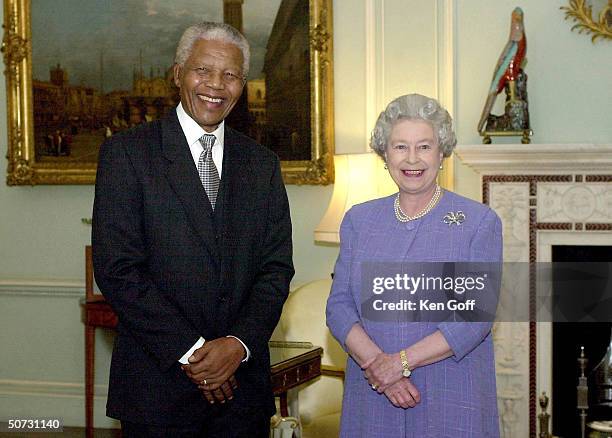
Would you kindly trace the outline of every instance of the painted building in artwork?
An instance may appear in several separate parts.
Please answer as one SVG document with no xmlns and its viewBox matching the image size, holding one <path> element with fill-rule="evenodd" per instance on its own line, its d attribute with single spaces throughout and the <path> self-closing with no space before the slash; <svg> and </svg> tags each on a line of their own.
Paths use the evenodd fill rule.
<svg viewBox="0 0 612 438">
<path fill-rule="evenodd" d="M 101 102 L 99 92 L 91 87 L 69 85 L 68 71 L 58 64 L 50 69 L 50 82 L 34 80 L 33 83 L 35 123 L 39 122 L 37 126 L 55 129 L 57 124 L 65 124 L 69 121 L 79 127 L 93 127 L 95 116 L 101 108 Z"/>
<path fill-rule="evenodd" d="M 243 21 L 242 6 L 245 0 L 223 0 L 223 15 L 224 23 L 228 24 L 243 33 Z"/>
<path fill-rule="evenodd" d="M 228 125 L 242 133 L 253 138 L 257 138 L 256 126 L 251 116 L 248 105 L 248 87 L 245 86 L 243 92 L 238 101 L 230 113 L 225 119 Z M 243 33 L 243 15 L 242 6 L 245 0 L 223 0 L 223 21 Z"/>
<path fill-rule="evenodd" d="M 252 129 L 253 138 L 260 143 L 265 143 L 265 130 L 267 125 L 266 116 L 266 100 L 265 79 L 261 78 L 262 79 L 254 79 L 247 82 L 246 90 L 248 94 L 248 109 L 251 121 L 254 123 L 254 129 Z"/>
<path fill-rule="evenodd" d="M 148 77 L 145 76 L 142 70 L 138 71 L 134 70 L 133 75 L 133 81 L 132 94 L 136 96 L 157 97 L 166 97 L 171 91 L 171 86 L 167 79 L 166 75 L 162 75 L 160 69 L 157 70 L 157 74 L 155 74 L 152 66 Z"/>
<path fill-rule="evenodd" d="M 55 155 L 70 155 L 69 147 L 58 151 L 56 138 L 69 139 L 82 130 L 93 130 L 97 128 L 99 115 L 105 112 L 103 101 L 98 91 L 91 87 L 70 85 L 68 71 L 59 64 L 50 68 L 50 81 L 33 80 L 33 109 L 35 132 L 35 139 L 37 153 Z"/>
<path fill-rule="evenodd" d="M 175 85 L 173 79 L 173 70 L 171 66 L 163 72 L 158 68 L 156 74 L 151 66 L 148 77 L 144 73 L 142 68 L 134 69 L 132 90 L 129 94 L 122 97 L 124 104 L 122 117 L 113 117 L 113 124 L 111 127 L 113 131 L 122 128 L 115 125 L 115 121 L 123 119 L 127 122 L 128 126 L 133 126 L 146 121 L 151 121 L 162 116 L 170 109 L 178 105 L 179 97 L 178 89 Z"/>
<path fill-rule="evenodd" d="M 70 147 L 59 153 L 54 137 L 71 140 L 78 139 L 84 135 L 102 136 L 111 134 L 146 121 L 150 121 L 162 116 L 171 108 L 175 107 L 179 102 L 178 88 L 174 85 L 172 67 L 164 71 L 158 69 L 157 74 L 151 69 L 148 77 L 143 74 L 142 69 L 134 70 L 131 90 L 114 90 L 103 94 L 96 88 L 69 84 L 69 72 L 58 63 L 49 70 L 49 81 L 33 80 L 33 107 L 36 151 L 40 155 L 70 155 Z"/>
<path fill-rule="evenodd" d="M 304 108 L 310 108 L 310 92 L 309 17 L 308 2 L 297 0 L 282 0 L 268 41 L 264 64 L 266 99 L 267 134 L 271 140 L 267 144 L 276 145 L 275 151 L 283 160 L 310 160 L 311 128 L 310 113 Z"/>
<path fill-rule="evenodd" d="M 63 96 L 63 89 L 59 86 L 47 81 L 33 80 L 33 106 L 34 122 L 37 129 L 53 128 L 53 126 L 57 126 L 64 121 L 60 119 L 65 111 L 65 104 Z"/>
</svg>

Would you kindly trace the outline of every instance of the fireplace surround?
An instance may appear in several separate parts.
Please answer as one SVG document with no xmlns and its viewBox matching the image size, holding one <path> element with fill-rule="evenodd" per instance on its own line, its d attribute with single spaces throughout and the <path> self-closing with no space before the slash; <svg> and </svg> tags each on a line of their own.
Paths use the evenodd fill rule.
<svg viewBox="0 0 612 438">
<path fill-rule="evenodd" d="M 498 145 L 460 145 L 455 150 L 460 160 L 479 174 L 483 202 L 491 206 L 502 218 L 504 242 L 504 260 L 510 262 L 552 262 L 553 245 L 612 245 L 612 144 L 502 144 Z M 494 324 L 493 334 L 495 345 L 498 400 L 501 432 L 503 438 L 536 437 L 537 427 L 538 396 L 544 391 L 550 396 L 552 392 L 552 322 L 503 322 Z M 524 284 L 516 290 L 528 291 L 530 303 L 535 307 L 536 289 L 535 269 L 523 277 L 514 280 Z M 575 363 L 575 356 L 566 359 Z"/>
</svg>

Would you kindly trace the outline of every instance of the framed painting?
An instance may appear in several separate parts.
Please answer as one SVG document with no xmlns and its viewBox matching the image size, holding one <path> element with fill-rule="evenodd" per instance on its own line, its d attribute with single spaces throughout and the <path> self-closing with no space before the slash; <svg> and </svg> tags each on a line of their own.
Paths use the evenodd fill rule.
<svg viewBox="0 0 612 438">
<path fill-rule="evenodd" d="M 202 21 L 224 21 L 243 31 L 251 45 L 251 68 L 243 95 L 227 120 L 228 124 L 274 150 L 280 156 L 285 184 L 326 184 L 333 183 L 333 77 L 332 0 L 213 0 L 202 4 L 201 0 L 135 0 L 128 2 L 116 0 L 4 0 L 4 33 L 2 45 L 7 89 L 8 185 L 69 184 L 94 184 L 99 148 L 106 136 L 159 117 L 178 104 L 178 91 L 171 78 L 174 51 L 183 30 L 190 25 Z"/>
</svg>

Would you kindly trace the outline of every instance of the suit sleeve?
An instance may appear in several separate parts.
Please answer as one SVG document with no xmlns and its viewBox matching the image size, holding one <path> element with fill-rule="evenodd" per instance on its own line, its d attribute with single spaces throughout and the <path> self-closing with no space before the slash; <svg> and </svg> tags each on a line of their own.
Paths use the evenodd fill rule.
<svg viewBox="0 0 612 438">
<path fill-rule="evenodd" d="M 241 307 L 235 323 L 228 333 L 240 339 L 250 350 L 252 355 L 248 362 L 261 360 L 262 353 L 268 351 L 268 342 L 280 318 L 284 303 L 288 295 L 290 282 L 294 274 L 292 258 L 292 229 L 288 199 L 282 177 L 279 160 L 275 158 L 268 189 L 268 201 L 266 229 L 259 253 L 260 257 L 257 271 L 250 294 L 245 303 Z"/>
<path fill-rule="evenodd" d="M 484 215 L 472 240 L 470 246 L 470 262 L 496 262 L 501 263 L 502 259 L 502 228 L 501 221 L 494 211 L 490 209 Z M 452 359 L 459 361 L 480 344 L 490 332 L 492 327 L 492 322 L 456 322 L 446 321 L 439 324 L 438 328 L 443 334 L 454 354 Z"/>
<path fill-rule="evenodd" d="M 120 140 L 112 138 L 104 143 L 100 152 L 96 182 L 93 212 L 92 235 L 93 257 L 95 278 L 103 294 L 117 314 L 122 328 L 156 359 L 161 369 L 169 369 L 198 340 L 199 334 L 168 300 L 153 282 L 147 268 L 148 255 L 144 229 L 145 224 L 142 187 L 132 162 Z"/>
<path fill-rule="evenodd" d="M 326 311 L 326 321 L 331 333 L 335 337 L 345 350 L 348 350 L 345 343 L 348 334 L 353 325 L 360 322 L 357 306 L 351 292 L 350 283 L 351 271 L 350 267 L 354 233 L 352 224 L 350 210 L 345 216 L 341 224 L 340 231 L 340 252 L 334 268 L 334 277 L 331 291 L 327 302 Z"/>
</svg>

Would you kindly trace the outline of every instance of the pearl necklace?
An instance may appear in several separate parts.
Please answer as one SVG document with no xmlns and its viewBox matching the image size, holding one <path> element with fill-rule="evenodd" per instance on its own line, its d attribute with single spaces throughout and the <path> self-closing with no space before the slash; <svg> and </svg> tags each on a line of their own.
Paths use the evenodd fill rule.
<svg viewBox="0 0 612 438">
<path fill-rule="evenodd" d="M 441 196 L 442 192 L 439 185 L 436 185 L 436 188 L 434 194 L 429 202 L 425 208 L 415 215 L 411 216 L 407 215 L 402 211 L 399 200 L 399 191 L 396 197 L 394 203 L 394 209 L 396 218 L 401 222 L 407 222 L 422 218 L 434 208 L 438 202 Z"/>
</svg>

